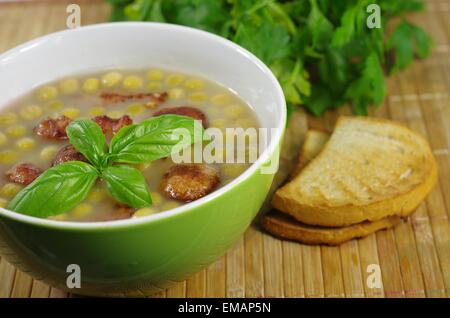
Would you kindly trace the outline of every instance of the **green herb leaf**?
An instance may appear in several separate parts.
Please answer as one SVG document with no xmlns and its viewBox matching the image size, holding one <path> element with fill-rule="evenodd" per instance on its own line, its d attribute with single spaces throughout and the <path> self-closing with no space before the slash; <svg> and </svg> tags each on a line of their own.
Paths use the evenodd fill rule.
<svg viewBox="0 0 450 318">
<path fill-rule="evenodd" d="M 113 22 L 122 21 L 128 18 L 125 13 L 124 11 L 125 11 L 126 6 L 133 2 L 135 0 L 107 0 L 113 7 L 109 20 Z"/>
<path fill-rule="evenodd" d="M 164 16 L 162 12 L 162 1 L 164 0 L 155 0 L 150 7 L 149 5 L 148 13 L 146 17 L 146 19 L 147 21 L 164 22 L 166 21 Z"/>
<path fill-rule="evenodd" d="M 395 54 L 395 64 L 391 73 L 403 68 L 411 63 L 415 55 L 422 58 L 428 56 L 432 46 L 430 37 L 424 30 L 405 21 L 406 13 L 424 10 L 424 0 L 344 0 L 340 1 L 318 0 L 219 0 L 212 1 L 196 0 L 131 0 L 127 8 L 123 9 L 123 4 L 129 0 L 110 0 L 114 9 L 114 16 L 118 17 L 116 10 L 126 10 L 133 7 L 126 19 L 139 19 L 147 21 L 160 21 L 162 16 L 166 22 L 191 26 L 207 30 L 226 37 L 247 48 L 272 68 L 281 84 L 289 105 L 301 105 L 317 115 L 337 106 L 351 103 L 356 114 L 366 114 L 368 106 L 383 98 L 379 93 L 384 93 L 384 77 L 372 76 L 381 82 L 372 84 L 376 91 L 364 90 L 367 86 L 367 64 L 376 65 L 373 58 L 368 64 L 367 57 L 375 52 L 378 56 L 378 64 L 384 66 L 386 52 Z M 381 9 L 381 28 L 369 29 L 367 25 L 367 19 L 371 13 L 366 11 L 369 4 L 379 5 Z M 385 27 L 391 19 L 402 17 L 405 22 L 399 24 L 389 41 L 385 41 Z"/>
<path fill-rule="evenodd" d="M 266 63 L 270 65 L 274 61 L 287 57 L 290 53 L 290 37 L 287 31 L 281 27 L 275 27 L 268 22 L 263 20 L 260 25 L 240 24 L 235 36 L 234 41 L 251 51 Z"/>
<path fill-rule="evenodd" d="M 337 47 L 341 47 L 349 42 L 353 39 L 355 31 L 355 24 L 354 22 L 356 14 L 356 7 L 345 12 L 341 20 L 341 27 L 337 28 L 333 36 L 332 41 L 332 46 Z"/>
<path fill-rule="evenodd" d="M 151 205 L 152 202 L 148 187 L 145 179 L 139 170 L 130 166 L 120 165 L 116 165 L 114 166 L 110 166 L 103 170 L 102 177 L 106 183 L 108 189 L 111 194 L 117 201 L 135 208 L 140 208 Z"/>
<path fill-rule="evenodd" d="M 8 205 L 8 209 L 27 215 L 44 218 L 49 216 L 56 215 L 66 212 L 76 206 L 79 202 L 83 201 L 94 184 L 98 176 L 97 170 L 92 166 L 86 163 L 78 161 L 70 161 L 51 168 L 47 170 L 34 181 L 18 193 Z"/>
<path fill-rule="evenodd" d="M 106 151 L 106 142 L 105 137 L 100 126 L 92 120 L 84 119 L 80 119 L 72 122 L 66 129 L 67 134 L 69 138 L 70 143 L 81 153 L 95 166 L 100 168 L 106 164 L 103 162 Z"/>
<path fill-rule="evenodd" d="M 127 163 L 131 163 L 136 164 L 156 160 L 168 156 L 177 151 L 203 139 L 203 129 L 200 123 L 189 117 L 176 115 L 160 115 L 146 120 L 136 125 L 130 125 L 122 128 L 112 139 L 110 145 L 109 158 L 110 162 Z"/>
<path fill-rule="evenodd" d="M 301 96 L 309 96 L 311 93 L 311 88 L 310 83 L 308 80 L 308 73 L 304 70 L 300 60 L 295 61 L 285 60 L 278 63 L 274 63 L 271 67 L 272 70 L 279 79 L 287 100 L 291 103 L 297 104 L 301 104 L 304 100 Z"/>
<path fill-rule="evenodd" d="M 331 92 L 327 88 L 320 85 L 313 86 L 311 95 L 305 99 L 305 106 L 313 115 L 318 116 L 322 115 L 327 109 L 333 108 L 340 105 L 341 101 L 333 99 Z"/>
<path fill-rule="evenodd" d="M 424 9 L 424 4 L 422 0 L 398 0 L 394 1 L 390 0 L 378 0 L 382 10 L 386 14 L 394 16 L 395 15 L 399 15 L 404 12 L 409 12 L 407 11 L 413 12 L 420 11 Z"/>
<path fill-rule="evenodd" d="M 348 84 L 349 80 L 350 72 L 350 67 L 349 62 L 341 50 L 337 48 L 330 48 L 326 50 L 323 60 L 322 58 L 318 65 L 318 69 L 323 82 L 328 86 L 329 93 L 334 93 L 337 95 L 342 94 Z"/>
<path fill-rule="evenodd" d="M 421 58 L 428 56 L 430 52 L 432 44 L 432 40 L 423 30 L 407 21 L 404 21 L 398 24 L 388 41 L 387 45 L 387 49 L 391 49 L 394 50 L 395 56 L 395 63 L 391 70 L 391 73 L 404 68 L 412 62 L 416 52 Z"/>
<path fill-rule="evenodd" d="M 313 47 L 318 49 L 322 49 L 328 45 L 333 31 L 333 26 L 331 23 L 324 15 L 321 11 L 318 4 L 316 0 L 310 0 L 311 6 L 311 10 L 309 15 L 307 24 L 309 29 L 312 34 L 312 43 Z"/>
<path fill-rule="evenodd" d="M 168 20 L 174 23 L 181 24 L 217 33 L 221 32 L 223 26 L 229 18 L 229 11 L 226 9 L 224 1 L 187 0 L 181 0 L 171 1 L 163 0 L 163 10 Z"/>
<path fill-rule="evenodd" d="M 359 115 L 367 115 L 367 104 L 371 103 L 380 104 L 383 100 L 385 93 L 385 87 L 383 71 L 376 52 L 373 52 L 366 60 L 364 64 L 364 68 L 362 72 L 362 76 L 350 84 L 345 94 L 345 97 L 351 99 L 353 111 Z"/>
<path fill-rule="evenodd" d="M 124 12 L 125 16 L 130 20 L 137 21 L 146 21 L 165 22 L 164 16 L 162 12 L 162 0 L 137 0 L 126 6 L 125 5 Z"/>
</svg>

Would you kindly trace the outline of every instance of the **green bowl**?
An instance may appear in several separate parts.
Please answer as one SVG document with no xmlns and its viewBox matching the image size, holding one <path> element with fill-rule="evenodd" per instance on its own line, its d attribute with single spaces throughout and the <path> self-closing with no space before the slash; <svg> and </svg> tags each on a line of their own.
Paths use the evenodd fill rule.
<svg viewBox="0 0 450 318">
<path fill-rule="evenodd" d="M 201 199 L 166 212 L 135 219 L 93 223 L 62 222 L 25 216 L 5 209 L 0 209 L 0 254 L 19 268 L 53 286 L 78 294 L 110 296 L 144 296 L 168 287 L 173 282 L 181 280 L 218 259 L 246 230 L 258 212 L 269 190 L 277 166 L 281 142 L 286 122 L 285 102 L 281 88 L 270 70 L 252 54 L 227 40 L 209 33 L 185 27 L 154 23 L 117 23 L 92 26 L 52 34 L 24 44 L 0 56 L 0 87 L 11 87 L 0 99 L 0 108 L 5 107 L 10 100 L 25 93 L 31 87 L 68 75 L 119 67 L 128 68 L 157 66 L 204 76 L 237 92 L 255 111 L 262 126 L 269 129 L 264 152 L 243 174 L 223 187 Z M 80 269 L 81 287 L 72 289 L 67 283 L 73 278 L 71 264 Z M 10 81 L 18 74 L 30 74 L 21 81 Z"/>
</svg>

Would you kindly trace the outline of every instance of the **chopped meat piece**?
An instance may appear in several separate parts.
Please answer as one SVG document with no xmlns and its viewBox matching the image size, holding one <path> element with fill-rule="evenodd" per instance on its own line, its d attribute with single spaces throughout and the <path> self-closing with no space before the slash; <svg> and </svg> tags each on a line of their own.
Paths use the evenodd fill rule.
<svg viewBox="0 0 450 318">
<path fill-rule="evenodd" d="M 52 162 L 52 166 L 55 166 L 62 163 L 70 161 L 82 161 L 87 162 L 87 159 L 71 145 L 67 145 L 59 150 Z"/>
<path fill-rule="evenodd" d="M 175 107 L 165 108 L 158 111 L 153 114 L 153 116 L 158 116 L 168 114 L 172 114 L 186 116 L 193 118 L 193 119 L 201 121 L 203 126 L 205 129 L 208 127 L 208 123 L 205 115 L 203 112 L 196 108 L 187 106 L 181 106 L 179 107 Z"/>
<path fill-rule="evenodd" d="M 105 215 L 97 216 L 94 220 L 95 222 L 110 221 L 128 219 L 132 217 L 135 211 L 135 209 L 127 205 L 119 203 L 114 204 L 114 211 L 112 215 Z"/>
<path fill-rule="evenodd" d="M 105 104 L 111 104 L 123 102 L 133 100 L 137 100 L 148 99 L 158 104 L 165 102 L 168 96 L 167 92 L 157 93 L 142 93 L 130 94 L 108 93 L 105 92 L 100 95 L 101 98 Z"/>
<path fill-rule="evenodd" d="M 34 130 L 37 135 L 47 139 L 58 140 L 67 139 L 66 128 L 71 122 L 73 120 L 63 115 L 55 119 L 49 118 L 44 120 L 35 127 Z"/>
<path fill-rule="evenodd" d="M 198 199 L 210 193 L 219 184 L 220 180 L 217 170 L 205 164 L 177 164 L 168 169 L 168 170 L 164 175 L 160 187 L 162 191 L 167 197 L 181 201 L 190 202 Z"/>
<path fill-rule="evenodd" d="M 11 181 L 25 186 L 31 183 L 42 173 L 41 169 L 31 164 L 27 163 L 20 163 L 22 164 L 17 164 L 7 171 L 6 175 L 9 179 Z"/>
<path fill-rule="evenodd" d="M 113 216 L 110 220 L 118 220 L 131 218 L 135 211 L 135 209 L 127 205 L 119 203 L 118 203 L 116 204 L 115 205 L 115 212 Z"/>
<path fill-rule="evenodd" d="M 123 127 L 129 125 L 133 124 L 133 120 L 127 115 L 122 116 L 121 118 L 115 119 L 109 117 L 105 115 L 101 116 L 98 116 L 93 118 L 94 121 L 98 124 L 99 124 L 102 129 L 103 133 L 107 136 L 111 136 L 116 133 Z"/>
</svg>

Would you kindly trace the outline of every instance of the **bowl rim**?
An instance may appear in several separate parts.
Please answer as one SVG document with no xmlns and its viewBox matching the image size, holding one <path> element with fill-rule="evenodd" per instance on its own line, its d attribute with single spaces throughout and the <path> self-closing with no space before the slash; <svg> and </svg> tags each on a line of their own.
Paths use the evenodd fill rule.
<svg viewBox="0 0 450 318">
<path fill-rule="evenodd" d="M 26 215 L 3 208 L 0 208 L 0 216 L 4 216 L 10 219 L 34 225 L 58 229 L 71 230 L 98 230 L 105 229 L 120 228 L 154 222 L 171 218 L 190 211 L 213 200 L 237 186 L 254 174 L 258 173 L 258 169 L 267 161 L 268 161 L 281 145 L 282 138 L 284 133 L 287 119 L 287 114 L 285 98 L 281 87 L 278 81 L 270 69 L 257 57 L 252 53 L 240 46 L 225 38 L 203 30 L 185 26 L 166 23 L 152 22 L 116 22 L 112 23 L 103 23 L 85 26 L 74 29 L 64 30 L 48 34 L 29 41 L 8 50 L 0 55 L 0 65 L 3 60 L 8 60 L 13 58 L 21 52 L 39 45 L 45 45 L 45 42 L 54 38 L 63 36 L 71 32 L 87 32 L 94 30 L 134 27 L 145 27 L 176 32 L 185 32 L 197 35 L 203 37 L 209 41 L 215 41 L 236 51 L 240 54 L 245 56 L 266 74 L 272 83 L 274 90 L 278 96 L 277 104 L 281 113 L 280 119 L 275 128 L 276 132 L 271 138 L 270 143 L 256 161 L 240 175 L 227 184 L 204 197 L 197 200 L 166 211 L 138 218 L 133 218 L 121 220 L 94 222 L 85 222 L 63 221 L 40 218 Z"/>
</svg>

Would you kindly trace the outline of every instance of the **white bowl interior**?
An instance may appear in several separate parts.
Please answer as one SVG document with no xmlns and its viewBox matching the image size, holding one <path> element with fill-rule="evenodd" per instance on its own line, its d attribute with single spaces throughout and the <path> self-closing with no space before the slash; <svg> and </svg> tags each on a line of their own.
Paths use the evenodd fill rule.
<svg viewBox="0 0 450 318">
<path fill-rule="evenodd" d="M 139 68 L 155 66 L 179 71 L 190 74 L 202 76 L 226 86 L 235 92 L 255 109 L 262 127 L 273 128 L 278 127 L 285 113 L 280 110 L 280 97 L 274 86 L 272 75 L 261 63 L 255 63 L 255 57 L 230 42 L 208 33 L 173 25 L 153 23 L 117 23 L 92 26 L 56 33 L 27 43 L 5 54 L 0 57 L 0 86 L 2 90 L 0 97 L 0 107 L 4 107 L 13 99 L 44 83 L 70 75 L 86 73 L 115 68 Z"/>
</svg>

